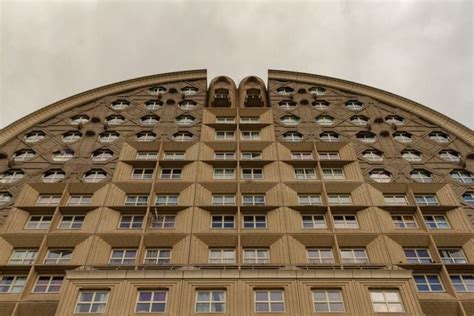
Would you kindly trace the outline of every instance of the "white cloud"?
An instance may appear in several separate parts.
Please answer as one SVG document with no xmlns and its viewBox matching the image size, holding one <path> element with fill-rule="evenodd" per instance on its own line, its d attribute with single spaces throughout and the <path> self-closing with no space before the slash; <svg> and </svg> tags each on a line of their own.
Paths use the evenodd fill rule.
<svg viewBox="0 0 474 316">
<path fill-rule="evenodd" d="M 237 82 L 248 75 L 256 75 L 266 79 L 267 68 L 282 69 L 314 73 L 355 81 L 395 93 L 426 105 L 470 127 L 474 128 L 473 85 L 473 54 L 472 1 L 461 1 L 267 1 L 73 1 L 1 2 L 1 71 L 0 128 L 39 108 L 77 93 L 110 83 L 145 75 L 181 70 L 207 68 L 210 79 L 218 75 L 228 75 Z"/>
</svg>

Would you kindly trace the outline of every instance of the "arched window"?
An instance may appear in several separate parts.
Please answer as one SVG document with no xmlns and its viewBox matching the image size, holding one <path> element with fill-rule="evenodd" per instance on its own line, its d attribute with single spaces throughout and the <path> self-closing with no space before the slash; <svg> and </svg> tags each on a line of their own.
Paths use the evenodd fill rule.
<svg viewBox="0 0 474 316">
<path fill-rule="evenodd" d="M 106 118 L 106 122 L 110 125 L 119 125 L 125 122 L 125 118 L 123 116 L 119 115 L 111 115 Z"/>
<path fill-rule="evenodd" d="M 136 136 L 137 141 L 142 142 L 148 142 L 152 141 L 156 139 L 156 134 L 150 131 L 145 131 L 138 133 Z"/>
<path fill-rule="evenodd" d="M 111 107 L 112 109 L 117 110 L 122 110 L 128 108 L 130 104 L 130 102 L 126 100 L 119 100 L 112 102 Z"/>
<path fill-rule="evenodd" d="M 163 105 L 163 102 L 158 100 L 150 100 L 145 103 L 145 105 L 146 109 L 151 110 L 156 110 L 160 109 Z"/>
<path fill-rule="evenodd" d="M 454 170 L 450 172 L 451 178 L 461 183 L 465 183 L 464 184 L 473 182 L 473 177 L 471 173 L 469 171 L 465 170 L 457 169 L 459 170 Z"/>
<path fill-rule="evenodd" d="M 0 192 L 0 205 L 9 203 L 12 199 L 12 195 L 10 193 L 6 192 Z"/>
<path fill-rule="evenodd" d="M 404 143 L 410 143 L 412 140 L 412 136 L 410 133 L 401 131 L 399 132 L 397 132 L 393 133 L 393 138 L 399 142 Z"/>
<path fill-rule="evenodd" d="M 103 181 L 106 177 L 107 175 L 105 171 L 101 169 L 92 169 L 84 174 L 83 177 L 84 182 L 93 183 L 95 183 Z"/>
<path fill-rule="evenodd" d="M 391 124 L 399 125 L 403 125 L 404 123 L 404 119 L 401 117 L 397 115 L 389 115 L 385 117 L 385 122 Z"/>
<path fill-rule="evenodd" d="M 408 161 L 414 162 L 418 162 L 422 160 L 422 155 L 419 151 L 412 149 L 406 149 L 408 150 L 403 150 L 401 153 L 402 158 Z"/>
<path fill-rule="evenodd" d="M 294 131 L 288 131 L 290 132 L 285 132 L 283 135 L 283 139 L 286 141 L 295 142 L 299 142 L 303 140 L 303 136 L 301 133 Z"/>
<path fill-rule="evenodd" d="M 289 100 L 283 100 L 279 102 L 279 107 L 285 110 L 291 110 L 296 108 L 296 102 Z"/>
<path fill-rule="evenodd" d="M 176 123 L 179 125 L 190 125 L 194 123 L 195 119 L 193 116 L 189 115 L 181 115 L 177 117 L 176 118 Z"/>
<path fill-rule="evenodd" d="M 463 198 L 466 203 L 470 203 L 468 204 L 474 205 L 474 192 L 466 192 L 463 194 Z"/>
<path fill-rule="evenodd" d="M 321 115 L 317 117 L 316 116 L 316 121 L 319 125 L 324 126 L 328 126 L 333 125 L 335 120 L 332 116 L 328 115 Z"/>
<path fill-rule="evenodd" d="M 414 169 L 410 174 L 411 177 L 414 181 L 422 183 L 429 183 L 433 182 L 433 178 L 431 173 L 428 171 L 424 169 Z"/>
<path fill-rule="evenodd" d="M 340 135 L 335 132 L 324 132 L 319 135 L 321 140 L 327 142 L 336 142 L 340 140 Z"/>
<path fill-rule="evenodd" d="M 76 115 L 72 117 L 71 116 L 70 123 L 74 125 L 83 124 L 88 123 L 90 119 L 89 116 L 83 114 L 79 115 Z"/>
<path fill-rule="evenodd" d="M 375 149 L 366 149 L 362 154 L 365 159 L 372 161 L 383 161 L 383 152 L 380 151 Z"/>
<path fill-rule="evenodd" d="M 31 159 L 35 157 L 35 151 L 31 149 L 23 149 L 16 152 L 15 151 L 14 158 L 13 156 L 14 161 L 26 161 Z"/>
<path fill-rule="evenodd" d="M 41 131 L 34 131 L 27 133 L 24 137 L 24 141 L 30 143 L 38 142 L 46 137 L 45 133 Z"/>
<path fill-rule="evenodd" d="M 190 141 L 193 139 L 193 134 L 189 132 L 178 132 L 174 134 L 173 137 L 174 140 L 177 141 L 183 142 Z"/>
<path fill-rule="evenodd" d="M 356 134 L 356 138 L 361 141 L 367 143 L 372 143 L 376 141 L 376 136 L 374 133 L 365 131 L 361 131 Z"/>
<path fill-rule="evenodd" d="M 0 174 L 0 183 L 13 183 L 23 178 L 24 177 L 24 173 L 22 170 L 18 169 L 11 169 L 6 171 L 2 174 Z"/>
<path fill-rule="evenodd" d="M 178 107 L 183 110 L 190 110 L 196 107 L 197 105 L 197 103 L 195 101 L 191 100 L 184 100 L 180 102 L 179 101 Z"/>
<path fill-rule="evenodd" d="M 149 87 L 148 91 L 150 94 L 157 95 L 162 94 L 166 92 L 166 88 L 162 86 L 155 86 L 150 88 Z"/>
<path fill-rule="evenodd" d="M 392 181 L 392 177 L 391 173 L 383 169 L 375 169 L 371 171 L 370 170 L 369 176 L 371 179 L 377 182 L 382 183 L 387 183 Z"/>
<path fill-rule="evenodd" d="M 365 116 L 361 115 L 355 115 L 350 118 L 351 123 L 356 124 L 354 125 L 364 126 L 368 124 L 369 120 L 369 118 Z"/>
<path fill-rule="evenodd" d="M 320 86 L 316 87 L 311 87 L 309 90 L 309 91 L 311 94 L 319 96 L 322 95 L 326 94 L 326 89 L 322 87 L 318 87 Z"/>
<path fill-rule="evenodd" d="M 430 139 L 435 141 L 439 143 L 446 143 L 450 141 L 450 139 L 448 135 L 446 133 L 438 131 L 437 131 L 429 133 L 429 137 Z"/>
<path fill-rule="evenodd" d="M 80 140 L 83 134 L 77 131 L 70 131 L 65 133 L 64 133 L 62 137 L 63 142 L 67 143 L 71 143 Z"/>
<path fill-rule="evenodd" d="M 104 143 L 109 143 L 113 142 L 119 138 L 120 136 L 118 132 L 112 131 L 106 131 L 108 132 L 104 132 L 99 135 L 99 140 Z"/>
<path fill-rule="evenodd" d="M 280 120 L 281 122 L 286 125 L 293 126 L 298 125 L 300 118 L 294 115 L 285 115 L 280 118 Z"/>
<path fill-rule="evenodd" d="M 185 87 L 181 89 L 181 91 L 185 96 L 189 96 L 197 94 L 198 90 L 197 88 L 188 86 L 189 87 Z"/>
<path fill-rule="evenodd" d="M 447 150 L 441 150 L 439 153 L 440 158 L 446 161 L 455 162 L 459 162 L 461 159 L 460 155 L 457 151 L 451 150 Z"/>
<path fill-rule="evenodd" d="M 313 101 L 312 104 L 313 107 L 318 110 L 326 110 L 328 109 L 330 104 L 327 101 L 323 100 L 315 100 L 317 101 Z"/>
<path fill-rule="evenodd" d="M 286 87 L 281 87 L 276 90 L 278 94 L 286 96 L 292 95 L 292 94 L 294 91 L 295 90 L 289 87 L 285 86 Z"/>
<path fill-rule="evenodd" d="M 53 152 L 52 157 L 53 161 L 67 161 L 73 158 L 74 156 L 74 151 L 73 151 L 70 149 L 64 149 L 62 150 Z"/>
<path fill-rule="evenodd" d="M 111 150 L 103 148 L 104 149 L 99 149 L 93 152 L 91 156 L 91 159 L 96 162 L 100 162 L 109 160 L 109 159 L 113 158 L 114 153 Z"/>
<path fill-rule="evenodd" d="M 363 107 L 363 103 L 359 102 L 361 101 L 353 100 L 348 100 L 350 101 L 346 101 L 345 104 L 346 108 L 353 111 L 361 110 Z"/>
<path fill-rule="evenodd" d="M 159 123 L 160 119 L 158 116 L 154 115 L 146 115 L 142 117 L 141 118 L 141 124 L 144 125 L 154 125 Z"/>
<path fill-rule="evenodd" d="M 45 172 L 42 177 L 42 181 L 45 183 L 53 183 L 61 181 L 65 178 L 65 173 L 63 170 L 59 169 L 52 169 Z"/>
</svg>

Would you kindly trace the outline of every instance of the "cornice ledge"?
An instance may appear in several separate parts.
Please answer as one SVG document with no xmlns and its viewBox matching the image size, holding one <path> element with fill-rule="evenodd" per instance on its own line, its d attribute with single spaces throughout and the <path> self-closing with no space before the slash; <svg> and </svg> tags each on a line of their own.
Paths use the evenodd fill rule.
<svg viewBox="0 0 474 316">
<path fill-rule="evenodd" d="M 202 69 L 198 70 L 194 70 L 166 73 L 136 78 L 115 83 L 92 89 L 75 95 L 51 104 L 36 111 L 14 122 L 0 130 L 0 147 L 8 141 L 27 130 L 33 126 L 72 108 L 79 106 L 105 96 L 139 88 L 150 85 L 158 84 L 162 84 L 170 82 L 190 80 L 207 79 L 207 70 Z"/>
<path fill-rule="evenodd" d="M 283 80 L 311 83 L 317 85 L 324 85 L 330 87 L 349 91 L 371 97 L 385 103 L 399 108 L 419 116 L 424 119 L 434 124 L 438 125 L 450 133 L 461 139 L 470 146 L 474 146 L 474 132 L 458 122 L 430 108 L 418 103 L 386 91 L 354 82 L 320 75 L 280 70 L 270 70 L 268 72 L 268 79 Z"/>
</svg>

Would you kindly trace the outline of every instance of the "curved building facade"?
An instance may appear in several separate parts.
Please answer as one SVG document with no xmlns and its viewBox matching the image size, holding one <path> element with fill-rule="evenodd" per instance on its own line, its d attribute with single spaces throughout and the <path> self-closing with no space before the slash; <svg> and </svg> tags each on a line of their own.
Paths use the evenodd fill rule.
<svg viewBox="0 0 474 316">
<path fill-rule="evenodd" d="M 94 89 L 47 106 L 0 130 L 0 315 L 180 315 L 295 315 L 474 315 L 474 238 L 472 210 L 474 206 L 474 133 L 462 125 L 422 105 L 384 91 L 348 81 L 304 73 L 270 70 L 267 83 L 253 75 L 236 84 L 229 77 L 219 76 L 208 83 L 205 69 L 142 77 Z"/>
</svg>

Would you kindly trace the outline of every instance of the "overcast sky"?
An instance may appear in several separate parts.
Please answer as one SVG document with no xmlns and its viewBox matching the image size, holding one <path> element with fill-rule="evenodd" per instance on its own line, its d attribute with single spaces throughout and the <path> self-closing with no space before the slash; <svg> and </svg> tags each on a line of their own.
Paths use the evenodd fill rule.
<svg viewBox="0 0 474 316">
<path fill-rule="evenodd" d="M 257 75 L 266 80 L 268 69 L 281 69 L 320 74 L 363 83 L 406 97 L 438 110 L 474 130 L 473 78 L 473 1 L 440 0 L 372 1 L 201 1 L 71 1 L 0 1 L 1 18 L 0 129 L 29 113 L 56 101 L 98 86 L 146 75 L 174 71 L 207 68 L 209 80 L 218 75 L 228 75 L 237 82 L 247 75 Z"/>
</svg>

